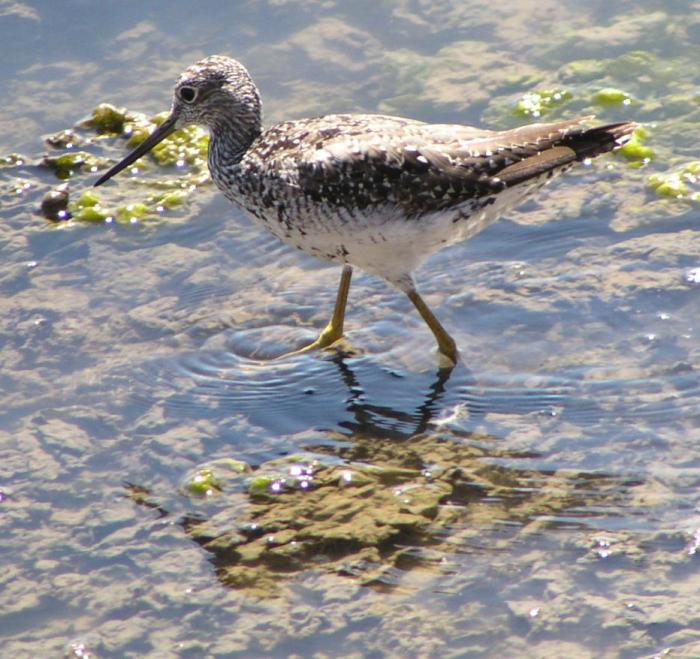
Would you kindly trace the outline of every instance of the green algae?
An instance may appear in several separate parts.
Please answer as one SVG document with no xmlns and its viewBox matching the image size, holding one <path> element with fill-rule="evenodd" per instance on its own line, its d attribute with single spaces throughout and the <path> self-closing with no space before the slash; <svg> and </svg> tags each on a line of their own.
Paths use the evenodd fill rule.
<svg viewBox="0 0 700 659">
<path fill-rule="evenodd" d="M 631 98 L 629 94 L 617 88 L 603 88 L 596 92 L 594 96 L 594 101 L 599 104 L 604 106 L 625 105 L 629 105 L 631 102 Z"/>
<path fill-rule="evenodd" d="M 652 148 L 645 144 L 649 137 L 649 132 L 644 126 L 638 126 L 635 130 L 630 140 L 619 149 L 618 153 L 629 161 L 632 166 L 640 167 L 646 164 L 654 158 L 656 154 Z"/>
<path fill-rule="evenodd" d="M 281 463 L 269 462 L 262 466 L 248 482 L 248 492 L 252 497 L 263 498 L 274 497 L 284 492 L 295 491 L 306 491 L 314 486 L 314 476 L 319 465 L 318 461 L 306 461 L 303 456 L 287 456 Z"/>
<path fill-rule="evenodd" d="M 105 206 L 102 198 L 92 191 L 84 192 L 79 199 L 70 202 L 68 206 L 72 219 L 85 222 L 114 221 L 125 224 L 139 222 L 151 218 L 155 218 L 166 210 L 176 208 L 186 203 L 190 193 L 186 190 L 180 189 L 166 191 L 150 196 L 143 202 L 131 203 L 115 206 Z"/>
<path fill-rule="evenodd" d="M 566 62 L 550 76 L 551 89 L 568 89 L 575 95 L 563 105 L 563 111 L 539 102 L 542 92 L 535 90 L 517 100 L 516 116 L 534 117 L 547 111 L 562 117 L 598 114 L 598 121 L 638 120 L 653 126 L 654 138 L 652 145 L 647 128 L 639 128 L 630 141 L 618 150 L 619 157 L 625 160 L 630 169 L 640 169 L 646 167 L 654 160 L 657 164 L 678 162 L 677 149 L 687 152 L 697 143 L 698 99 L 694 70 L 686 56 L 663 58 L 649 51 L 632 49 L 614 57 L 597 59 L 590 57 Z M 656 176 L 647 185 L 663 199 L 694 200 L 695 190 L 682 174 L 663 183 Z M 505 98 L 493 97 L 484 113 L 485 123 L 497 126 L 512 126 L 512 105 L 508 107 Z M 649 25 L 658 27 L 662 24 L 655 19 Z M 640 213 L 647 215 L 653 211 L 649 209 Z"/>
<path fill-rule="evenodd" d="M 94 207 L 99 205 L 100 201 L 99 197 L 95 192 L 91 191 L 85 191 L 78 200 L 77 203 L 80 207 Z"/>
<path fill-rule="evenodd" d="M 257 497 L 264 496 L 268 496 L 273 483 L 275 483 L 275 477 L 268 475 L 259 475 L 261 476 L 256 476 L 250 479 L 249 484 L 249 495 Z"/>
<path fill-rule="evenodd" d="M 250 473 L 251 468 L 246 462 L 230 458 L 221 458 L 199 466 L 187 475 L 183 480 L 181 487 L 183 492 L 196 498 L 202 498 L 211 497 L 221 493 L 228 485 L 239 482 L 240 477 Z"/>
<path fill-rule="evenodd" d="M 153 148 L 152 153 L 159 166 L 168 167 L 185 164 L 194 165 L 206 161 L 208 148 L 208 136 L 199 126 L 188 126 L 175 132 L 168 138 Z"/>
<path fill-rule="evenodd" d="M 218 468 L 225 469 L 227 473 L 236 474 L 246 474 L 252 471 L 249 464 L 244 461 L 231 458 L 223 458 L 210 463 Z"/>
<path fill-rule="evenodd" d="M 648 187 L 661 197 L 667 197 L 675 199 L 685 199 L 694 202 L 700 202 L 700 161 L 693 161 L 678 168 L 662 173 L 656 173 L 649 176 L 647 180 Z"/>
<path fill-rule="evenodd" d="M 153 159 L 159 166 L 166 167 L 181 166 L 185 164 L 201 166 L 206 164 L 208 149 L 208 133 L 200 127 L 195 125 L 176 130 L 167 138 L 153 148 L 150 153 Z M 144 115 L 133 113 L 128 113 L 128 121 L 125 121 L 120 132 L 122 136 L 127 138 L 127 146 L 132 149 L 141 144 L 168 116 L 167 112 L 148 118 Z"/>
<path fill-rule="evenodd" d="M 128 224 L 154 220 L 166 213 L 185 206 L 196 189 L 209 182 L 207 163 L 208 135 L 202 128 L 192 126 L 174 132 L 131 169 L 132 175 L 121 177 L 132 186 L 110 186 L 99 196 L 94 192 L 87 192 L 75 201 L 61 200 L 65 207 L 57 210 L 56 196 L 47 196 L 45 206 L 47 219 L 92 222 L 114 222 Z M 81 122 L 73 129 L 62 130 L 46 139 L 52 147 L 68 149 L 64 152 L 45 156 L 40 165 L 50 169 L 61 181 L 107 168 L 114 162 L 84 150 L 74 150 L 75 144 L 107 144 L 115 137 L 125 139 L 128 147 L 133 148 L 142 142 L 167 117 L 167 113 L 150 116 L 103 103 L 95 108 L 88 119 Z M 24 158 L 16 153 L 0 158 L 0 167 L 15 167 L 24 164 Z M 157 169 L 177 171 L 177 176 L 163 176 Z M 134 184 L 144 191 L 134 192 Z M 145 171 L 150 172 L 148 177 L 139 175 Z"/>
<path fill-rule="evenodd" d="M 193 495 L 198 497 L 211 496 L 216 492 L 220 492 L 222 488 L 222 484 L 214 475 L 213 471 L 208 468 L 202 468 L 190 476 L 187 481 L 185 486 L 188 492 Z"/>
<path fill-rule="evenodd" d="M 106 161 L 97 157 L 90 153 L 83 151 L 71 151 L 69 152 L 55 156 L 45 156 L 41 162 L 41 166 L 45 167 L 53 171 L 57 178 L 64 180 L 70 178 L 81 172 L 86 171 L 94 172 L 99 168 L 105 166 Z"/>
<path fill-rule="evenodd" d="M 184 190 L 174 190 L 168 192 L 162 193 L 151 198 L 151 201 L 156 204 L 156 208 L 166 208 L 170 209 L 175 208 L 185 203 L 188 197 L 188 193 Z"/>
<path fill-rule="evenodd" d="M 112 135 L 122 133 L 127 122 L 132 116 L 125 108 L 119 108 L 107 103 L 100 103 L 93 111 L 91 117 L 83 122 L 81 126 L 92 128 L 99 134 L 105 134 Z"/>
<path fill-rule="evenodd" d="M 124 222 L 134 222 L 145 218 L 155 213 L 155 211 L 150 208 L 146 204 L 138 202 L 117 207 L 115 215 L 117 221 Z"/>
<path fill-rule="evenodd" d="M 569 90 L 557 88 L 556 89 L 540 90 L 529 92 L 524 95 L 517 101 L 513 112 L 518 116 L 538 118 L 548 113 L 555 108 L 565 104 L 573 98 L 573 94 Z"/>
<path fill-rule="evenodd" d="M 151 117 L 122 108 L 117 108 L 104 102 L 96 107 L 90 117 L 78 126 L 94 130 L 99 136 L 110 137 L 118 136 L 126 139 L 127 146 L 132 149 L 142 143 L 168 116 L 167 111 Z M 199 126 L 188 126 L 175 132 L 151 150 L 151 159 L 161 166 L 165 167 L 182 166 L 186 164 L 198 167 L 205 167 L 208 147 L 208 134 Z M 144 163 L 140 160 L 139 169 L 143 169 Z"/>
<path fill-rule="evenodd" d="M 107 220 L 110 216 L 108 213 L 97 207 L 83 207 L 71 213 L 73 219 L 86 222 L 102 222 Z"/>
<path fill-rule="evenodd" d="M 98 222 L 107 220 L 110 214 L 102 208 L 100 198 L 94 191 L 86 191 L 76 200 L 69 203 L 69 209 L 72 219 L 88 222 Z"/>
</svg>

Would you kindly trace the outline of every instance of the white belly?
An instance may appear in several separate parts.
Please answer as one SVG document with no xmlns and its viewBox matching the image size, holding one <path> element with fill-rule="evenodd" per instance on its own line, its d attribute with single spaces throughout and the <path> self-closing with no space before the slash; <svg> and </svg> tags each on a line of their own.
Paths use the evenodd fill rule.
<svg viewBox="0 0 700 659">
<path fill-rule="evenodd" d="M 500 191 L 490 199 L 470 200 L 458 207 L 425 214 L 416 218 L 407 218 L 399 206 L 371 206 L 363 210 L 351 210 L 336 206 L 315 203 L 302 196 L 281 210 L 274 206 L 262 208 L 258 205 L 247 206 L 245 197 L 232 194 L 231 188 L 224 190 L 229 199 L 246 210 L 268 230 L 285 242 L 309 254 L 324 260 L 356 266 L 369 273 L 381 277 L 402 290 L 407 290 L 413 286 L 411 274 L 426 259 L 438 250 L 476 235 L 547 182 L 542 179 L 526 185 Z"/>
</svg>

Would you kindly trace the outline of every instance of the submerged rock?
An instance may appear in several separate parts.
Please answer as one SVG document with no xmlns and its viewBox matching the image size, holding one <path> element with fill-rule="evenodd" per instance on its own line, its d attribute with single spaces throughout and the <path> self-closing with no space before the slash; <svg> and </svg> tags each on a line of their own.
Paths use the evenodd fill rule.
<svg viewBox="0 0 700 659">
<path fill-rule="evenodd" d="M 573 473 L 555 475 L 509 469 L 481 460 L 489 454 L 487 437 L 480 438 L 478 445 L 449 440 L 437 435 L 428 435 L 397 443 L 378 440 L 357 440 L 353 446 L 338 450 L 339 456 L 291 456 L 266 462 L 253 472 L 237 470 L 214 473 L 208 464 L 192 473 L 201 475 L 195 489 L 187 485 L 190 497 L 201 502 L 199 512 L 188 516 L 183 525 L 190 536 L 215 557 L 218 578 L 227 585 L 261 598 L 280 595 L 287 577 L 304 570 L 314 569 L 354 578 L 364 585 L 392 586 L 402 571 L 438 563 L 469 537 L 477 537 L 501 521 L 521 522 L 524 530 L 541 526 L 543 513 L 549 517 L 572 506 L 588 505 L 593 499 L 605 499 L 620 486 L 614 479 L 598 479 L 595 493 L 584 497 L 579 491 L 586 476 Z M 217 506 L 209 515 L 202 514 L 201 506 Z M 546 489 L 534 486 L 541 479 L 547 480 Z"/>
<path fill-rule="evenodd" d="M 68 210 L 69 195 L 68 184 L 65 183 L 52 189 L 43 196 L 40 207 L 41 213 L 45 218 L 56 222 L 68 220 L 71 216 Z"/>
</svg>

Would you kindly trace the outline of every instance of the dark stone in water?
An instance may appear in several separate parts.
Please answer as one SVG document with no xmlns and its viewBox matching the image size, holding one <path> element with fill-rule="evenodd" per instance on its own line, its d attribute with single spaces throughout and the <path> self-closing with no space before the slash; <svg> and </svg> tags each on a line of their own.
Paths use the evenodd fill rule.
<svg viewBox="0 0 700 659">
<path fill-rule="evenodd" d="M 68 220 L 71 216 L 67 209 L 69 198 L 68 185 L 62 184 L 51 190 L 43 197 L 40 208 L 42 216 L 52 221 L 58 222 Z"/>
</svg>

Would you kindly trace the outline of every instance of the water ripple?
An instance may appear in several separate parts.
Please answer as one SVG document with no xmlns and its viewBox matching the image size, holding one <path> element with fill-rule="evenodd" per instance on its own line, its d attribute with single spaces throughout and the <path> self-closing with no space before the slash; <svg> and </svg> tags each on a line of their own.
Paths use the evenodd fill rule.
<svg viewBox="0 0 700 659">
<path fill-rule="evenodd" d="M 461 387 L 461 396 L 472 412 L 503 414 L 523 414 L 538 413 L 549 416 L 560 416 L 568 421 L 583 425 L 606 420 L 630 420 L 643 418 L 647 423 L 668 422 L 700 416 L 700 377 L 697 373 L 679 372 L 666 375 L 644 378 L 590 380 L 562 377 L 542 377 L 529 374 L 516 377 L 485 374 L 476 378 L 477 384 Z"/>
<path fill-rule="evenodd" d="M 288 432 L 317 427 L 408 436 L 425 430 L 431 425 L 474 429 L 487 415 L 492 421 L 507 415 L 563 421 L 583 428 L 597 424 L 611 426 L 631 420 L 649 426 L 692 421 L 700 416 L 700 377 L 692 370 L 673 371 L 651 377 L 585 379 L 576 374 L 564 376 L 521 374 L 473 373 L 460 365 L 452 374 L 427 371 L 419 373 L 386 367 L 378 363 L 377 355 L 343 358 L 336 355 L 313 354 L 265 360 L 253 359 L 242 349 L 212 349 L 187 352 L 143 362 L 136 370 L 134 395 L 153 402 L 162 401 L 172 414 L 199 417 L 227 417 L 241 412 L 256 423 Z"/>
</svg>

